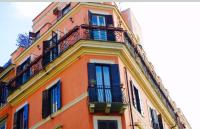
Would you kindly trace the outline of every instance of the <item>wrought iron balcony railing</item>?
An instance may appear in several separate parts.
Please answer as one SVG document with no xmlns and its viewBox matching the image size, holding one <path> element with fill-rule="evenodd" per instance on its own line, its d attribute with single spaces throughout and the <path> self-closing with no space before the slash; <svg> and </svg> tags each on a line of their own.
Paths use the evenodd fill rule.
<svg viewBox="0 0 200 129">
<path fill-rule="evenodd" d="M 100 26 L 91 26 L 84 24 L 83 24 L 79 26 L 76 26 L 61 38 L 58 41 L 57 39 L 57 35 L 53 35 L 51 40 L 48 41 L 52 44 L 49 46 L 44 48 L 43 54 L 38 57 L 32 62 L 28 65 L 23 70 L 18 72 L 17 75 L 8 82 L 8 85 L 12 92 L 12 90 L 14 90 L 28 81 L 38 73 L 45 68 L 48 64 L 54 60 L 60 55 L 76 43 L 77 41 L 82 40 L 91 40 L 106 41 L 123 42 L 123 29 L 121 28 L 110 27 Z M 103 39 L 99 38 L 96 36 L 97 39 L 93 39 L 96 37 L 93 36 L 92 38 L 91 33 L 95 33 L 100 34 L 98 33 L 102 31 L 106 31 L 106 37 L 105 39 L 105 35 Z M 25 78 L 27 79 L 22 79 L 24 81 L 19 82 L 19 80 L 21 80 L 21 78 Z M 54 38 L 56 37 L 56 42 L 53 41 L 55 40 Z M 45 60 L 48 58 L 49 58 L 49 60 Z M 111 33 L 112 33 L 112 35 L 108 34 Z M 52 55 L 51 56 L 51 57 L 48 56 Z"/>
<path fill-rule="evenodd" d="M 76 26 L 70 31 L 58 40 L 54 41 L 56 39 L 51 39 L 51 46 L 44 48 L 43 53 L 43 54 L 38 57 L 32 62 L 24 69 L 20 72 L 18 72 L 16 76 L 8 82 L 8 85 L 12 92 L 12 90 L 14 90 L 28 81 L 38 73 L 44 69 L 49 63 L 56 59 L 60 55 L 67 50 L 77 42 L 80 40 L 93 40 L 104 41 L 117 42 L 125 44 L 129 50 L 131 54 L 141 68 L 146 77 L 151 83 L 153 88 L 154 88 L 158 95 L 173 117 L 175 118 L 175 113 L 173 108 L 170 102 L 167 97 L 164 93 L 147 66 L 144 61 L 143 55 L 139 52 L 137 47 L 133 42 L 129 35 L 121 28 L 112 27 L 100 26 L 91 26 L 84 24 L 82 24 L 84 25 Z M 30 73 L 23 83 L 19 84 L 17 81 L 18 79 L 23 77 L 27 71 L 30 71 Z M 50 55 L 48 55 L 50 52 L 53 56 L 48 59 L 50 60 L 44 60 Z M 55 38 L 55 34 L 53 37 Z"/>
<path fill-rule="evenodd" d="M 88 87 L 89 103 L 90 112 L 108 112 L 106 113 L 112 112 L 116 112 L 123 113 L 123 112 L 126 107 L 127 103 L 125 96 L 123 92 L 123 88 L 122 88 L 119 86 L 109 86 L 97 85 L 95 86 L 90 86 Z"/>
</svg>

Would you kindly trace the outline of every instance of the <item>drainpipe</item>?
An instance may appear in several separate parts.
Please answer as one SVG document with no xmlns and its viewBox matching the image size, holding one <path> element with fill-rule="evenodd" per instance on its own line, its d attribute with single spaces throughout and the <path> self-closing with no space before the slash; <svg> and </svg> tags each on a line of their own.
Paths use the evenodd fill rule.
<svg viewBox="0 0 200 129">
<path fill-rule="evenodd" d="M 134 129 L 134 125 L 133 116 L 131 103 L 130 94 L 129 85 L 128 78 L 127 71 L 126 67 L 124 67 L 125 77 L 126 83 L 128 94 L 128 99 L 129 103 L 128 106 L 129 104 L 130 113 L 131 123 L 132 129 Z"/>
</svg>

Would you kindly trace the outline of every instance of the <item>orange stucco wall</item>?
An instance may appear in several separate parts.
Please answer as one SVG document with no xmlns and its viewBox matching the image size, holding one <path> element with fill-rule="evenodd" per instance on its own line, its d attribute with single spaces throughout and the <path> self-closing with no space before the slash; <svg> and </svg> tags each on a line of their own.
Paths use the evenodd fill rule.
<svg viewBox="0 0 200 129">
<path fill-rule="evenodd" d="M 7 106 L 4 111 L 0 110 L 0 115 L 2 116 L 9 112 L 7 124 L 9 128 L 13 122 L 13 115 L 16 110 L 17 109 L 26 102 L 30 103 L 29 104 L 29 128 L 34 127 L 39 122 L 43 121 L 42 116 L 42 91 L 44 91 L 46 87 L 52 84 L 56 79 L 60 78 L 62 85 L 61 87 L 62 91 L 62 106 L 68 104 L 83 93 L 87 92 L 88 82 L 87 64 L 91 59 L 102 60 L 109 60 L 113 61 L 120 66 L 120 76 L 121 82 L 125 88 L 126 86 L 124 70 L 124 65 L 118 57 L 114 56 L 103 56 L 89 55 L 85 55 L 80 57 L 77 61 L 73 63 L 66 69 L 46 82 L 45 85 L 38 90 L 23 101 L 16 105 L 17 106 L 11 107 Z M 58 125 L 62 125 L 64 129 L 93 129 L 93 114 L 90 114 L 88 108 L 88 99 L 86 98 L 81 101 L 65 111 L 48 121 L 44 124 L 39 127 L 39 129 L 49 129 L 57 126 Z M 141 116 L 137 110 L 133 108 L 134 122 L 139 121 L 146 125 L 150 127 L 150 122 L 149 113 L 148 109 L 147 102 L 150 103 L 148 99 L 144 94 L 138 85 L 128 71 L 128 76 L 129 80 L 131 79 L 140 91 L 142 98 L 142 105 L 144 113 L 144 116 Z M 128 108 L 122 116 L 122 122 L 123 129 L 131 129 L 130 122 L 130 113 Z M 97 115 L 106 115 L 104 114 L 94 114 Z M 111 116 L 118 114 L 109 114 Z M 79 124 L 76 122 L 79 121 Z"/>
</svg>

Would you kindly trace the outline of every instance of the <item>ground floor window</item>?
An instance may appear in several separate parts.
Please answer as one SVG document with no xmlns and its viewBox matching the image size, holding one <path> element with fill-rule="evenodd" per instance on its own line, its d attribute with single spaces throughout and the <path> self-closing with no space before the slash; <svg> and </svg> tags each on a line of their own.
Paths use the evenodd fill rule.
<svg viewBox="0 0 200 129">
<path fill-rule="evenodd" d="M 94 116 L 94 129 L 122 129 L 121 122 L 121 117 L 119 116 Z"/>
</svg>

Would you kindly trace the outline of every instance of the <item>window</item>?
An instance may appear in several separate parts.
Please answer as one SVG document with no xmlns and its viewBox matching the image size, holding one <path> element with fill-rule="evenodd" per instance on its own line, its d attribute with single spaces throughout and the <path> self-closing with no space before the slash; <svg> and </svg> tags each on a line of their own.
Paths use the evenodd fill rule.
<svg viewBox="0 0 200 129">
<path fill-rule="evenodd" d="M 106 30 L 102 30 L 97 29 L 93 30 L 93 36 L 94 40 L 107 40 L 107 34 Z M 106 26 L 105 17 L 105 16 L 92 15 L 92 25 L 101 26 Z"/>
<path fill-rule="evenodd" d="M 16 112 L 15 112 L 14 116 L 14 120 L 13 129 L 28 129 L 28 104 L 27 104 L 24 106 Z"/>
<path fill-rule="evenodd" d="M 27 67 L 30 65 L 31 61 L 31 57 L 30 57 L 25 61 L 21 64 L 21 65 L 17 67 L 17 74 L 19 74 L 23 71 L 24 71 L 18 78 L 17 80 L 17 84 L 18 86 L 24 84 L 26 82 L 27 82 L 31 75 L 31 69 Z"/>
<path fill-rule="evenodd" d="M 96 78 L 97 84 L 98 100 L 100 102 L 111 102 L 112 100 L 111 89 L 110 74 L 110 67 L 108 66 L 97 65 L 96 68 Z"/>
<path fill-rule="evenodd" d="M 121 117 L 117 116 L 94 116 L 94 129 L 122 129 L 121 122 Z"/>
<path fill-rule="evenodd" d="M 44 51 L 43 65 L 47 65 L 48 63 L 52 61 L 56 58 L 57 58 L 58 54 L 58 44 L 57 39 L 58 41 L 58 37 L 57 33 L 53 32 L 52 33 L 52 38 L 49 40 L 43 41 L 43 53 Z"/>
<path fill-rule="evenodd" d="M 6 129 L 6 120 L 5 119 L 1 121 L 0 122 L 0 129 Z"/>
<path fill-rule="evenodd" d="M 89 63 L 88 66 L 89 89 L 90 101 L 107 102 L 122 102 L 122 93 L 120 85 L 120 81 L 119 68 L 118 64 L 103 64 Z"/>
<path fill-rule="evenodd" d="M 139 91 L 134 85 L 131 80 L 130 83 L 131 93 L 132 103 L 139 113 L 140 111 L 140 114 L 144 115 L 143 114 L 141 106 L 141 100 Z"/>
<path fill-rule="evenodd" d="M 59 81 L 55 84 L 51 87 L 51 88 L 44 91 L 43 90 L 42 110 L 42 117 L 45 118 L 49 116 L 49 115 L 58 111 L 61 107 L 61 82 Z"/>
<path fill-rule="evenodd" d="M 157 115 L 156 110 L 155 110 L 151 108 L 149 108 L 150 112 L 150 116 L 151 122 L 153 129 L 163 129 L 163 124 L 161 114 Z"/>
<path fill-rule="evenodd" d="M 109 26 L 113 27 L 113 19 L 112 15 L 100 14 L 91 13 L 89 10 L 89 24 L 93 26 L 98 26 L 111 27 Z M 113 30 L 98 29 L 94 29 L 90 31 L 91 37 L 92 39 L 96 40 L 111 41 L 115 41 L 115 35 Z"/>
<path fill-rule="evenodd" d="M 2 106 L 7 102 L 8 92 L 8 86 L 7 88 L 6 83 L 2 82 L 0 82 L 0 106 Z"/>
<path fill-rule="evenodd" d="M 40 30 L 36 32 L 35 35 L 35 40 L 39 39 L 40 37 Z"/>
<path fill-rule="evenodd" d="M 139 92 L 137 88 L 135 86 L 134 88 L 135 98 L 136 102 L 135 106 L 137 110 L 141 113 L 142 113 L 141 106 L 141 104 Z"/>
<path fill-rule="evenodd" d="M 67 4 L 65 8 L 62 9 L 62 16 L 63 16 L 69 12 L 70 8 L 70 4 L 71 6 L 70 2 L 69 4 Z"/>
</svg>

